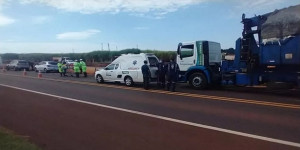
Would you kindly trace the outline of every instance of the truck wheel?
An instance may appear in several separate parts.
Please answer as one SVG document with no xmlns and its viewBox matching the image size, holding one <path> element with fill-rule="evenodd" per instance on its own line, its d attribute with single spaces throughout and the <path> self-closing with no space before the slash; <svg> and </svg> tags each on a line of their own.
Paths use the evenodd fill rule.
<svg viewBox="0 0 300 150">
<path fill-rule="evenodd" d="M 99 83 L 103 83 L 104 82 L 103 78 L 99 73 L 96 77 L 96 81 Z"/>
<path fill-rule="evenodd" d="M 205 89 L 207 86 L 207 80 L 204 74 L 202 73 L 195 73 L 191 75 L 189 79 L 189 82 L 190 86 L 194 88 L 195 89 Z"/>
<path fill-rule="evenodd" d="M 134 83 L 131 77 L 126 77 L 124 80 L 124 81 L 127 87 L 128 86 L 133 86 Z"/>
</svg>

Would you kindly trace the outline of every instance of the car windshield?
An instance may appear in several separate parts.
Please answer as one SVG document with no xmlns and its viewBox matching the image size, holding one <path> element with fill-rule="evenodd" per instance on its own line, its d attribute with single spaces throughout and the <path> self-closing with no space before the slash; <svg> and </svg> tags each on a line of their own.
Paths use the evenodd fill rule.
<svg viewBox="0 0 300 150">
<path fill-rule="evenodd" d="M 55 62 L 48 62 L 48 64 L 53 65 L 57 65 L 57 63 Z"/>
<path fill-rule="evenodd" d="M 29 62 L 25 61 L 20 61 L 17 63 L 22 64 L 27 64 Z"/>
</svg>

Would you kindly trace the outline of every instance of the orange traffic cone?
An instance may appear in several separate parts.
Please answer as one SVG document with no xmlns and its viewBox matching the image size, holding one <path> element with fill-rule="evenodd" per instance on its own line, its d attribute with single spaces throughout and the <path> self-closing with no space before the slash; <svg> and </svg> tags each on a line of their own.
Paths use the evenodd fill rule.
<svg viewBox="0 0 300 150">
<path fill-rule="evenodd" d="M 40 70 L 38 73 L 38 78 L 42 78 L 42 74 Z"/>
<path fill-rule="evenodd" d="M 23 76 L 26 76 L 27 74 L 26 69 L 24 69 L 23 74 Z"/>
</svg>

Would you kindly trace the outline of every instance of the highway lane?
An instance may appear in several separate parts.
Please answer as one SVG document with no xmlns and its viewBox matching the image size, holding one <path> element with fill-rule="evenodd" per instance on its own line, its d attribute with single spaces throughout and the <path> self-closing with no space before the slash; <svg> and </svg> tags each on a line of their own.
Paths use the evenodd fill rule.
<svg viewBox="0 0 300 150">
<path fill-rule="evenodd" d="M 224 87 L 218 88 L 214 87 L 208 90 L 203 90 L 205 91 L 192 89 L 187 85 L 189 84 L 184 84 L 180 83 L 182 84 L 178 84 L 177 89 L 178 92 L 185 93 L 197 94 L 206 95 L 214 95 L 226 97 L 230 94 L 230 97 L 239 98 L 243 98 L 260 100 L 274 102 L 282 102 L 296 104 L 300 104 L 300 89 L 289 90 L 285 89 L 270 89 L 263 87 L 256 88 L 248 87 L 222 86 Z M 84 77 L 79 78 L 69 77 L 60 77 L 59 74 L 55 73 L 43 73 L 43 78 L 41 79 L 53 79 L 65 81 L 72 81 L 90 83 L 94 83 L 96 82 L 93 76 L 94 75 L 89 75 L 88 78 L 82 78 Z M 20 71 L 8 71 L 4 73 L 0 72 L 0 75 L 9 75 L 22 77 L 22 72 Z M 37 78 L 37 73 L 32 71 L 28 71 L 30 72 L 27 72 L 27 77 Z M 151 87 L 151 89 L 157 90 L 161 90 L 162 89 L 157 88 L 155 84 L 153 83 Z M 142 88 L 142 84 L 138 84 L 134 86 L 137 87 Z M 109 84 L 112 85 L 117 85 L 115 84 Z"/>
<path fill-rule="evenodd" d="M 103 149 L 146 150 L 151 149 L 164 150 L 168 149 L 177 150 L 182 150 L 186 149 L 193 150 L 204 149 L 208 150 L 223 149 L 237 150 L 244 149 L 262 149 L 267 150 L 298 149 L 297 147 L 289 146 L 226 133 L 201 128 L 136 114 L 80 103 L 67 100 L 63 98 L 56 98 L 51 96 L 47 96 L 0 86 L 0 94 L 2 98 L 0 102 L 0 125 L 13 130 L 19 134 L 28 137 L 30 141 L 34 142 L 46 150 L 80 150 L 84 149 L 93 150 Z"/>
<path fill-rule="evenodd" d="M 259 135 L 296 142 L 299 142 L 299 137 L 300 133 L 299 126 L 299 109 L 291 109 L 257 105 L 253 105 L 242 103 L 238 103 L 219 101 L 214 101 L 206 99 L 202 99 L 191 97 L 184 97 L 173 95 L 135 91 L 128 89 L 117 89 L 109 87 L 98 87 L 94 86 L 70 83 L 65 83 L 18 77 L 13 77 L 0 75 L 0 83 L 12 85 L 19 87 L 57 95 L 80 99 L 87 101 L 133 110 L 159 115 L 212 126 Z"/>
</svg>

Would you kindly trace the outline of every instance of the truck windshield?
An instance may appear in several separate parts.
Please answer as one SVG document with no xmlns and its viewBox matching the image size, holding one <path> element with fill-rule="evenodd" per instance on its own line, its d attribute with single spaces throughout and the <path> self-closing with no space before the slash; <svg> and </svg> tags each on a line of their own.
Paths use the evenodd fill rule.
<svg viewBox="0 0 300 150">
<path fill-rule="evenodd" d="M 190 57 L 194 55 L 194 45 L 192 44 L 188 45 L 184 45 L 181 47 L 181 51 L 180 52 L 181 58 Z"/>
</svg>

